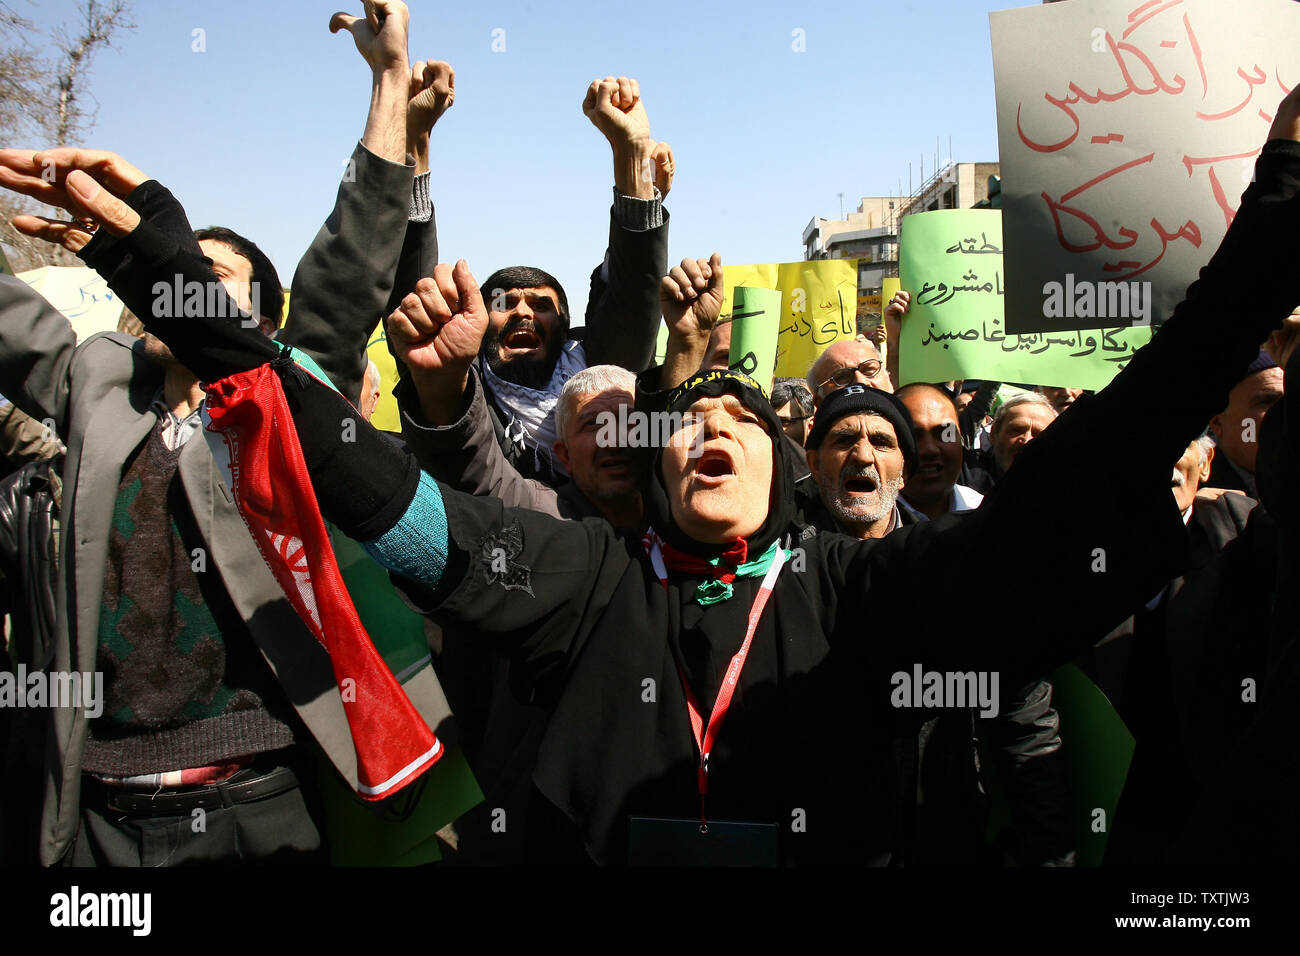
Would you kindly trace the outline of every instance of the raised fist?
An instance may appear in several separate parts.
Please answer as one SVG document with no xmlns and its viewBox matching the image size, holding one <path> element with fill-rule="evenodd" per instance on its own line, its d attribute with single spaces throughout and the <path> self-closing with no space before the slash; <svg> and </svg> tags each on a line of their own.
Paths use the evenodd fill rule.
<svg viewBox="0 0 1300 956">
<path fill-rule="evenodd" d="M 592 80 L 583 103 L 583 111 L 614 147 L 636 143 L 651 144 L 649 119 L 640 97 L 639 86 L 636 80 L 625 77 L 608 76 L 602 80 Z"/>
<path fill-rule="evenodd" d="M 488 323 L 488 315 L 477 283 L 463 259 L 453 267 L 439 263 L 432 277 L 423 278 L 416 284 L 415 291 L 405 297 L 386 322 L 387 336 L 395 355 L 407 365 L 414 376 L 425 377 L 451 373 L 460 379 L 478 354 Z"/>
<path fill-rule="evenodd" d="M 720 255 L 715 252 L 710 259 L 683 259 L 680 266 L 673 267 L 660 283 L 660 301 L 663 314 L 671 334 L 707 338 L 716 322 L 720 312 L 724 295 L 724 275 Z"/>
<path fill-rule="evenodd" d="M 417 61 L 412 68 L 407 119 L 408 135 L 415 136 L 427 134 L 446 111 L 453 106 L 455 94 L 455 71 L 446 61 Z"/>
</svg>

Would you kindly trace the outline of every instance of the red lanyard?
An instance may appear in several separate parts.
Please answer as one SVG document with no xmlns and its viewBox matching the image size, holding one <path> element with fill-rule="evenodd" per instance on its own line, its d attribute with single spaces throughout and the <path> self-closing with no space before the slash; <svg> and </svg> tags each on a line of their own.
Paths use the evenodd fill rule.
<svg viewBox="0 0 1300 956">
<path fill-rule="evenodd" d="M 701 809 L 701 833 L 708 833 L 705 812 L 705 800 L 708 790 L 709 757 L 731 703 L 761 615 L 771 594 L 777 577 L 786 559 L 785 551 L 778 548 L 750 611 L 744 641 L 730 662 L 706 726 L 695 694 L 679 662 L 678 669 L 687 701 L 689 717 L 700 760 L 697 775 Z M 668 586 L 666 570 L 658 543 L 651 538 L 648 548 L 653 567 L 666 591 Z"/>
</svg>

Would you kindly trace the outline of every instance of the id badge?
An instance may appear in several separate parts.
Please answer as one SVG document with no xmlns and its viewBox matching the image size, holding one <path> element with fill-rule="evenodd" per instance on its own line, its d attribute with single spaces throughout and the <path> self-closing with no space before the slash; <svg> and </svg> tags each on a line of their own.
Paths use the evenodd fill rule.
<svg viewBox="0 0 1300 956">
<path fill-rule="evenodd" d="M 779 832 L 777 823 L 708 820 L 707 833 L 702 833 L 699 819 L 658 818 L 631 816 L 629 820 L 628 862 L 630 866 L 703 866 L 776 867 L 779 862 Z"/>
</svg>

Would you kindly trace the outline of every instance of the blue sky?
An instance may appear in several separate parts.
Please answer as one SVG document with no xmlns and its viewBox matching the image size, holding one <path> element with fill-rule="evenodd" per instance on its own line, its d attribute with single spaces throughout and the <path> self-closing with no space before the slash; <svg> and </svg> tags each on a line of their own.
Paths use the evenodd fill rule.
<svg viewBox="0 0 1300 956">
<path fill-rule="evenodd" d="M 921 156 L 930 172 L 935 152 L 965 162 L 998 158 L 988 11 L 1012 5 L 941 0 L 924 4 L 867 2 L 619 3 L 604 7 L 533 2 L 457 4 L 416 0 L 412 4 L 411 59 L 447 59 L 456 69 L 456 104 L 433 131 L 433 187 L 443 260 L 465 257 L 479 278 L 506 264 L 531 264 L 552 271 L 566 287 L 574 312 L 581 315 L 590 271 L 603 255 L 613 175 L 608 146 L 580 110 L 586 87 L 597 76 L 625 74 L 639 79 L 654 136 L 673 146 L 678 173 L 670 198 L 670 262 L 718 251 L 731 264 L 801 259 L 800 233 L 813 215 L 838 218 L 841 191 L 847 213 L 862 195 L 886 195 L 907 187 L 908 162 L 918 183 Z M 346 34 L 330 35 L 326 25 L 336 8 L 360 14 L 360 3 L 135 0 L 136 29 L 102 52 L 92 68 L 98 119 L 85 144 L 117 151 L 174 190 L 197 225 L 224 224 L 251 237 L 273 258 L 287 286 L 295 264 L 329 210 L 345 162 L 363 128 L 369 90 L 368 70 Z M 9 0 L 13 9 L 44 27 L 69 18 L 72 0 Z M 492 53 L 492 30 L 505 30 L 506 52 Z M 206 32 L 206 53 L 191 51 L 193 29 Z M 795 29 L 804 30 L 806 53 L 791 50 Z"/>
</svg>

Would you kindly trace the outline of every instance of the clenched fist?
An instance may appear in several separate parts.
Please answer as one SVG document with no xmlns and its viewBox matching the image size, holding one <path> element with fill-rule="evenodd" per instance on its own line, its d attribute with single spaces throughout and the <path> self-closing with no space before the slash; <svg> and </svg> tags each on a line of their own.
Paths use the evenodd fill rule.
<svg viewBox="0 0 1300 956">
<path fill-rule="evenodd" d="M 651 135 L 649 122 L 637 81 L 630 78 L 609 76 L 591 82 L 583 103 L 583 112 L 609 142 L 613 153 L 616 187 L 621 194 L 642 199 L 653 199 L 656 186 L 664 196 L 671 186 L 674 169 L 672 152 L 666 143 L 657 143 Z"/>
<path fill-rule="evenodd" d="M 724 295 L 724 275 L 720 255 L 715 252 L 709 260 L 685 258 L 660 281 L 660 301 L 663 314 L 671 335 L 708 339 L 719 315 Z"/>
<path fill-rule="evenodd" d="M 446 61 L 417 61 L 412 68 L 410 92 L 407 121 L 408 136 L 427 135 L 438 120 L 454 104 L 455 90 L 455 71 Z"/>
<path fill-rule="evenodd" d="M 640 97 L 639 85 L 635 79 L 609 76 L 601 80 L 593 80 L 584 99 L 583 108 L 585 114 L 613 145 L 642 143 L 652 147 L 649 119 Z"/>
<path fill-rule="evenodd" d="M 488 315 L 479 287 L 463 258 L 453 268 L 445 264 L 437 265 L 431 278 L 421 279 L 416 285 L 416 291 L 406 296 L 386 321 L 387 337 L 394 353 L 409 368 L 424 419 L 431 425 L 448 425 L 455 421 L 468 378 L 470 366 L 477 355 L 488 324 Z"/>
</svg>

